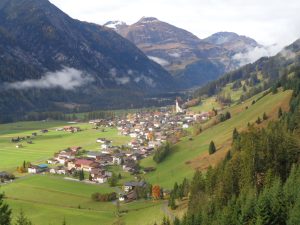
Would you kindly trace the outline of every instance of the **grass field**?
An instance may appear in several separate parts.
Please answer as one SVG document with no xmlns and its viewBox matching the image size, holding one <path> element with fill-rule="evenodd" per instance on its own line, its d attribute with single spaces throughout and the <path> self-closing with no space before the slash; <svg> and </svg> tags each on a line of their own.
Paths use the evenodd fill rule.
<svg viewBox="0 0 300 225">
<path fill-rule="evenodd" d="M 7 201 L 16 215 L 22 209 L 25 213 L 32 221 L 35 225 L 54 224 L 52 225 L 61 224 L 64 218 L 70 225 L 80 225 L 84 224 L 93 225 L 97 225 L 101 224 L 106 225 L 112 224 L 117 219 L 115 214 L 116 210 L 115 204 L 111 202 L 106 203 L 98 202 L 92 202 L 90 195 L 95 192 L 106 193 L 114 190 L 106 184 L 98 185 L 94 185 L 65 180 L 59 176 L 34 175 L 21 178 L 10 184 L 3 185 L 0 190 L 6 193 Z M 121 210 L 128 212 L 122 215 L 121 220 L 126 222 L 126 224 L 139 225 L 141 221 L 145 221 L 145 215 L 151 215 L 145 224 L 152 224 L 156 221 L 160 221 L 163 216 L 162 206 L 162 202 L 140 201 L 121 205 Z"/>
<path fill-rule="evenodd" d="M 113 141 L 113 145 L 119 145 L 128 143 L 131 139 L 128 137 L 118 135 L 117 129 L 110 128 L 106 128 L 104 133 L 98 130 L 92 129 L 92 125 L 86 124 L 78 124 L 74 125 L 82 128 L 83 132 L 73 133 L 69 133 L 62 131 L 55 131 L 55 127 L 60 127 L 68 124 L 64 122 L 40 122 L 24 122 L 0 125 L 0 159 L 2 159 L 0 165 L 0 170 L 14 171 L 16 167 L 20 165 L 24 160 L 32 162 L 43 162 L 48 158 L 52 157 L 55 152 L 73 146 L 80 146 L 87 150 L 100 150 L 99 146 L 101 146 L 95 142 L 97 138 L 107 138 Z M 31 135 L 32 132 L 37 132 L 38 136 L 33 139 L 33 144 L 27 144 L 24 140 L 23 144 L 23 148 L 17 149 L 15 143 L 11 143 L 11 138 L 19 136 L 24 136 Z M 49 132 L 45 134 L 39 132 L 40 129 L 45 129 L 49 129 Z"/>
<path fill-rule="evenodd" d="M 190 110 L 197 113 L 201 112 L 205 112 L 210 111 L 214 108 L 217 109 L 221 108 L 221 106 L 218 101 L 217 102 L 215 97 L 211 97 L 203 100 L 202 101 L 200 105 L 189 108 L 189 110 Z"/>
<path fill-rule="evenodd" d="M 233 129 L 236 128 L 239 130 L 246 129 L 248 122 L 254 123 L 258 116 L 262 117 L 262 115 L 265 111 L 269 116 L 269 120 L 274 119 L 277 114 L 278 108 L 282 107 L 287 110 L 288 105 L 291 95 L 291 91 L 285 91 L 274 95 L 270 94 L 266 96 L 253 105 L 251 105 L 252 99 L 250 99 L 242 104 L 229 109 L 234 111 L 234 115 L 231 119 L 210 128 L 206 130 L 191 141 L 187 137 L 173 147 L 173 153 L 163 162 L 157 165 L 155 163 L 150 157 L 143 160 L 141 164 L 143 166 L 155 166 L 157 171 L 145 175 L 145 178 L 153 184 L 159 184 L 166 188 L 171 188 L 176 180 L 180 182 L 186 177 L 191 179 L 195 168 L 205 169 L 209 165 L 214 164 L 219 161 L 230 147 L 230 141 Z M 218 148 L 218 152 L 212 156 L 208 156 L 208 146 L 211 140 L 213 140 Z M 247 111 L 244 107 L 248 106 Z M 258 97 L 256 95 L 253 99 Z"/>
</svg>

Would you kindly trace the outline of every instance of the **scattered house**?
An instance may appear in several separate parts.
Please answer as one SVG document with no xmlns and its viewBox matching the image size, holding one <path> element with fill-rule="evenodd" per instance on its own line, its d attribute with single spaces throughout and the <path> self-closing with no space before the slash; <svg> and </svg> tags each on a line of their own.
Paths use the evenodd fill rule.
<svg viewBox="0 0 300 225">
<path fill-rule="evenodd" d="M 69 148 L 71 149 L 70 150 L 73 152 L 77 152 L 83 148 L 79 146 L 73 146 Z"/>
<path fill-rule="evenodd" d="M 49 164 L 57 164 L 58 162 L 56 159 L 52 158 L 50 160 L 49 158 L 46 162 Z"/>
<path fill-rule="evenodd" d="M 188 124 L 184 124 L 183 123 L 182 128 L 185 129 L 189 128 L 189 125 Z"/>
<path fill-rule="evenodd" d="M 16 144 L 16 148 L 23 148 L 23 145 L 22 144 L 18 144 L 17 146 Z"/>
<path fill-rule="evenodd" d="M 105 142 L 107 143 L 101 144 L 101 149 L 105 150 L 111 147 L 112 147 L 112 143 L 109 141 Z"/>
<path fill-rule="evenodd" d="M 63 129 L 64 131 L 73 133 L 81 131 L 82 130 L 78 127 L 69 126 L 65 126 Z"/>
<path fill-rule="evenodd" d="M 129 181 L 131 182 L 126 182 L 124 185 L 124 191 L 127 192 L 131 192 L 129 191 L 133 190 L 137 187 L 144 187 L 146 186 L 146 182 L 142 181 L 139 182 L 135 181 Z"/>
<path fill-rule="evenodd" d="M 124 154 L 123 153 L 120 153 L 113 155 L 113 164 L 117 165 L 121 165 L 123 160 Z"/>
<path fill-rule="evenodd" d="M 46 164 L 42 164 L 38 165 L 32 165 L 29 167 L 28 168 L 28 173 L 34 174 L 43 173 L 41 172 L 46 172 L 48 168 L 48 165 Z"/>
<path fill-rule="evenodd" d="M 51 168 L 49 172 L 53 174 L 60 174 L 63 175 L 61 174 L 65 175 L 66 174 L 66 170 L 64 166 L 57 166 L 59 167 Z"/>
<path fill-rule="evenodd" d="M 35 132 L 33 133 L 32 134 L 33 137 L 37 136 L 37 133 Z"/>
<path fill-rule="evenodd" d="M 91 151 L 87 153 L 87 157 L 90 158 L 98 159 L 103 155 L 105 155 L 101 152 L 99 152 Z"/>
<path fill-rule="evenodd" d="M 97 168 L 100 167 L 100 164 L 96 162 L 94 161 L 96 160 L 86 159 L 76 159 L 69 162 L 68 163 L 68 170 L 70 170 L 74 168 L 77 170 L 81 170 L 81 169 L 85 171 L 90 172 L 93 168 Z"/>
<path fill-rule="evenodd" d="M 46 129 L 43 129 L 39 131 L 42 133 L 46 133 L 50 132 Z"/>
</svg>

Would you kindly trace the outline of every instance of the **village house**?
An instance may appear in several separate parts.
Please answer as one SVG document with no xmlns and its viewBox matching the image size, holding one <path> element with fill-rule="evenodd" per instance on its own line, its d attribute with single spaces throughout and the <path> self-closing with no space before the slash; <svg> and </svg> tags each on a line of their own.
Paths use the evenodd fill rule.
<svg viewBox="0 0 300 225">
<path fill-rule="evenodd" d="M 34 174 L 43 173 L 41 172 L 46 172 L 48 168 L 48 165 L 44 164 L 39 164 L 41 165 L 32 165 L 29 167 L 28 168 L 28 173 Z"/>
<path fill-rule="evenodd" d="M 68 170 L 70 170 L 74 168 L 77 170 L 81 170 L 81 169 L 85 171 L 90 172 L 93 168 L 97 168 L 100 167 L 100 164 L 96 162 L 94 161 L 96 160 L 86 159 L 75 159 L 73 160 L 68 162 Z"/>
<path fill-rule="evenodd" d="M 113 164 L 117 165 L 121 165 L 124 157 L 126 155 L 123 153 L 120 153 L 113 155 Z"/>
<path fill-rule="evenodd" d="M 52 174 L 56 174 L 65 175 L 66 174 L 66 170 L 64 166 L 57 166 L 59 167 L 52 168 L 48 171 Z"/>
<path fill-rule="evenodd" d="M 130 191 L 135 189 L 137 187 L 144 187 L 146 186 L 146 182 L 142 181 L 138 182 L 136 181 L 132 181 L 124 183 L 124 187 L 123 187 L 125 192 L 130 192 Z"/>
<path fill-rule="evenodd" d="M 73 133 L 81 131 L 82 130 L 78 127 L 68 126 L 66 126 L 62 129 L 64 129 L 64 131 Z"/>
</svg>

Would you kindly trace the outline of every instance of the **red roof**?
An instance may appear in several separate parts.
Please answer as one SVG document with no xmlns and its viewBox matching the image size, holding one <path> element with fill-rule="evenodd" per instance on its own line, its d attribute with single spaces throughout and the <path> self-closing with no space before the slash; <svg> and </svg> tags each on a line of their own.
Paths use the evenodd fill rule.
<svg viewBox="0 0 300 225">
<path fill-rule="evenodd" d="M 81 159 L 76 159 L 75 162 L 76 165 L 83 165 L 88 166 L 94 162 L 93 160 Z"/>
</svg>

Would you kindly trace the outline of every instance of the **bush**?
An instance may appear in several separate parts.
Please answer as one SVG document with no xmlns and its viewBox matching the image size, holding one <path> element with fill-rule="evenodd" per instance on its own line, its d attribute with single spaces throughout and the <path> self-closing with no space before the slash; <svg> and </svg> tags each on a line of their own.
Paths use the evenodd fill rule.
<svg viewBox="0 0 300 225">
<path fill-rule="evenodd" d="M 117 199 L 117 195 L 116 192 L 113 192 L 105 194 L 101 194 L 97 192 L 95 194 L 94 192 L 91 196 L 91 197 L 93 201 L 102 202 L 107 202 L 112 201 Z"/>
</svg>

